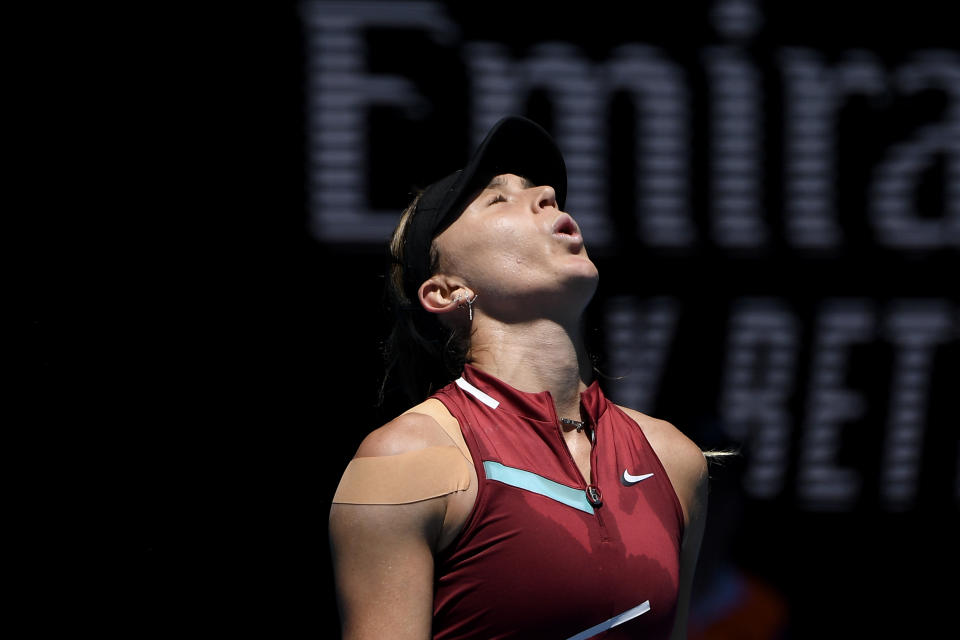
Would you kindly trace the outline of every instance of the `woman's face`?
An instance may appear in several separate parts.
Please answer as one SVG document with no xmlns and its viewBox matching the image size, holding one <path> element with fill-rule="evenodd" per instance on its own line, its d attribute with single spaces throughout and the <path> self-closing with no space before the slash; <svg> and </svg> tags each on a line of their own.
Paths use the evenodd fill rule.
<svg viewBox="0 0 960 640">
<path fill-rule="evenodd" d="M 579 314 L 595 292 L 599 273 L 588 256 L 578 226 L 570 216 L 558 209 L 553 188 L 549 186 L 537 186 L 515 174 L 503 174 L 495 177 L 467 207 L 457 220 L 435 239 L 440 258 L 441 271 L 461 277 L 473 291 L 481 296 L 481 306 L 488 313 L 494 314 L 498 311 L 512 315 L 521 310 L 547 311 L 545 307 L 560 305 Z"/>
</svg>

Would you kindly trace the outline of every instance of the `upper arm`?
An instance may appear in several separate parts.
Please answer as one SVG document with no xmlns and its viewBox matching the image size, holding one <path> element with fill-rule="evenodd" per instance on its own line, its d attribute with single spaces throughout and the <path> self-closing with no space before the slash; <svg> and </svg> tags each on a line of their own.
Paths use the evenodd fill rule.
<svg viewBox="0 0 960 640">
<path fill-rule="evenodd" d="M 695 571 L 706 522 L 708 487 L 707 461 L 698 449 L 696 456 L 690 455 L 686 463 L 687 489 L 687 522 L 684 532 L 680 557 L 680 578 L 676 616 L 671 640 L 685 640 L 687 636 L 687 621 Z"/>
<path fill-rule="evenodd" d="M 707 487 L 707 463 L 702 451 L 695 443 L 670 422 L 648 416 L 635 410 L 624 407 L 619 407 L 636 422 L 664 467 L 680 502 L 684 518 L 686 539 L 686 530 L 695 525 L 694 521 L 705 507 Z"/>
<path fill-rule="evenodd" d="M 693 579 L 706 522 L 708 487 L 708 469 L 706 459 L 699 447 L 673 425 L 666 421 L 652 418 L 634 410 L 624 408 L 625 412 L 637 422 L 666 470 L 682 507 L 685 525 L 680 555 L 680 576 L 677 609 L 672 639 L 686 639 L 686 625 Z"/>
<path fill-rule="evenodd" d="M 347 640 L 384 637 L 423 640 L 430 637 L 432 615 L 433 583 L 433 553 L 431 542 L 436 536 L 443 514 L 441 497 L 409 504 L 385 505 L 333 504 L 330 514 L 330 541 L 343 636 Z"/>
<path fill-rule="evenodd" d="M 347 640 L 378 637 L 423 640 L 430 637 L 432 616 L 434 556 L 443 527 L 446 510 L 446 495 L 398 504 L 366 504 L 337 502 L 331 506 L 329 524 L 331 551 L 343 636 Z M 372 458 L 402 454 L 449 442 L 431 418 L 421 415 L 404 415 L 368 435 L 358 449 L 356 458 Z"/>
</svg>

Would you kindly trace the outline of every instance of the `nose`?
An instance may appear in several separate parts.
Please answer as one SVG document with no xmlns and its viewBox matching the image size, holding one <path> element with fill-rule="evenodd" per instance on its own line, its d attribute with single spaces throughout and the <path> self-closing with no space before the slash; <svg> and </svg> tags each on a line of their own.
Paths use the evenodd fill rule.
<svg viewBox="0 0 960 640">
<path fill-rule="evenodd" d="M 555 191 L 552 186 L 544 185 L 545 186 L 536 187 L 536 191 L 534 201 L 534 208 L 536 212 L 538 212 L 546 208 L 557 208 L 556 195 Z"/>
</svg>

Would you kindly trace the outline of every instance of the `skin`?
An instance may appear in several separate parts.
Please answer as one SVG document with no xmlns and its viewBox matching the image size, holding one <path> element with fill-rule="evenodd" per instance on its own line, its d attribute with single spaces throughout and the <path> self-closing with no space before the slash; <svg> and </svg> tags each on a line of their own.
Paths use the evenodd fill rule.
<svg viewBox="0 0 960 640">
<path fill-rule="evenodd" d="M 435 241 L 440 254 L 440 272 L 424 282 L 419 291 L 421 305 L 450 325 L 468 326 L 462 302 L 474 298 L 471 347 L 472 364 L 524 392 L 551 391 L 559 417 L 581 420 L 579 397 L 593 377 L 581 336 L 581 315 L 596 289 L 598 275 L 574 223 L 558 208 L 552 187 L 532 185 L 519 176 L 507 174 L 497 177 Z M 473 467 L 470 490 L 405 505 L 333 505 L 330 514 L 330 534 L 343 636 L 347 640 L 385 637 L 422 640 L 431 637 L 434 555 L 450 544 L 468 518 L 476 498 L 477 476 Z M 707 500 L 707 465 L 701 450 L 672 424 L 621 406 L 638 424 L 663 464 L 680 501 L 686 526 L 681 551 L 679 599 L 672 640 L 686 638 L 686 621 L 695 566 L 704 529 Z M 426 447 L 451 445 L 460 432 L 455 420 L 438 400 L 426 400 L 370 434 L 359 446 L 356 456 L 389 456 Z M 591 446 L 587 434 L 567 426 L 563 437 L 582 475 L 589 479 Z"/>
</svg>

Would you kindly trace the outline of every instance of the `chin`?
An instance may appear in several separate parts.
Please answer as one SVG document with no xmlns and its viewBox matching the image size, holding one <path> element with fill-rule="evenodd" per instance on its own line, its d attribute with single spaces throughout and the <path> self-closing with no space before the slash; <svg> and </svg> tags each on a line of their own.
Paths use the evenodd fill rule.
<svg viewBox="0 0 960 640">
<path fill-rule="evenodd" d="M 576 266 L 579 268 L 568 270 L 565 275 L 566 289 L 571 292 L 576 292 L 588 300 L 592 297 L 597 288 L 599 280 L 599 272 L 595 265 L 587 258 L 583 258 L 582 263 Z"/>
<path fill-rule="evenodd" d="M 569 272 L 572 277 L 591 279 L 595 281 L 599 280 L 599 273 L 597 267 L 586 255 L 581 256 L 575 256 L 576 260 L 571 262 Z"/>
</svg>

